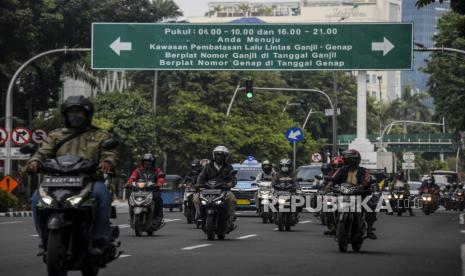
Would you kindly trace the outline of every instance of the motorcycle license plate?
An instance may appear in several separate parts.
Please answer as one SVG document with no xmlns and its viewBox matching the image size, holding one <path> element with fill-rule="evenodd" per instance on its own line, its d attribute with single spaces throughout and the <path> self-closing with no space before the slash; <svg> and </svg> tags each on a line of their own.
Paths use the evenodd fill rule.
<svg viewBox="0 0 465 276">
<path fill-rule="evenodd" d="M 201 193 L 201 194 L 206 195 L 217 195 L 221 194 L 222 191 L 221 190 L 213 189 L 205 189 L 207 190 L 203 190 Z"/>
<path fill-rule="evenodd" d="M 83 177 L 81 176 L 44 176 L 43 180 L 41 185 L 44 187 L 82 187 L 83 183 Z"/>
<path fill-rule="evenodd" d="M 236 199 L 236 204 L 239 205 L 250 205 L 250 200 L 246 199 L 238 199 L 237 201 Z"/>
</svg>

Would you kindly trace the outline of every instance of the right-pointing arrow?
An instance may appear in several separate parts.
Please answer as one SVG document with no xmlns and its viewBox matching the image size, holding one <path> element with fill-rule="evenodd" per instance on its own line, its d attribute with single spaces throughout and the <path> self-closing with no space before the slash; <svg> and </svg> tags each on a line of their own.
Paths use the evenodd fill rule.
<svg viewBox="0 0 465 276">
<path fill-rule="evenodd" d="M 113 43 L 108 46 L 119 56 L 121 51 L 131 51 L 132 49 L 132 43 L 130 42 L 121 42 L 120 37 L 118 37 Z"/>
<path fill-rule="evenodd" d="M 384 56 L 392 50 L 395 46 L 385 37 L 383 37 L 383 42 L 372 42 L 372 51 L 383 51 L 383 56 Z"/>
</svg>

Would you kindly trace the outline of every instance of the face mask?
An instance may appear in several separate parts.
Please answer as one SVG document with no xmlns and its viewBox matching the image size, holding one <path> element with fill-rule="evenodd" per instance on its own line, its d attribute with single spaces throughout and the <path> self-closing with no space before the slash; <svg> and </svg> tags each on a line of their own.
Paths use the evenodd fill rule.
<svg viewBox="0 0 465 276">
<path fill-rule="evenodd" d="M 264 167 L 266 168 L 263 168 L 263 170 L 266 174 L 270 174 L 272 170 L 272 169 L 268 167 Z"/>
<path fill-rule="evenodd" d="M 87 119 L 85 116 L 83 116 L 76 114 L 70 114 L 66 116 L 66 119 L 70 127 L 73 128 L 78 129 L 84 127 L 85 123 Z"/>
<path fill-rule="evenodd" d="M 215 162 L 218 164 L 222 165 L 225 161 L 226 157 L 225 156 L 221 154 L 217 154 L 216 156 L 215 154 Z"/>
<path fill-rule="evenodd" d="M 288 172 L 289 171 L 289 167 L 285 166 L 281 168 L 281 171 L 284 172 Z"/>
<path fill-rule="evenodd" d="M 144 162 L 143 167 L 147 170 L 151 169 L 152 167 L 152 163 L 150 162 Z"/>
</svg>

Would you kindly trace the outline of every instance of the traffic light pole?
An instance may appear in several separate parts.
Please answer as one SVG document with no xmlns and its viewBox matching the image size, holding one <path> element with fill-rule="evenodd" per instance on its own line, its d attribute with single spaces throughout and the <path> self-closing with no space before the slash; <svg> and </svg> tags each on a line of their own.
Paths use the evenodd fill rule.
<svg viewBox="0 0 465 276">
<path fill-rule="evenodd" d="M 51 54 L 56 53 L 64 52 L 65 54 L 68 52 L 89 52 L 92 50 L 89 48 L 68 48 L 64 48 L 51 50 L 43 52 L 31 58 L 21 65 L 17 70 L 11 79 L 8 88 L 6 97 L 5 116 L 5 128 L 7 133 L 11 134 L 12 130 L 13 122 L 13 88 L 17 78 L 27 65 L 41 57 Z M 8 139 L 5 144 L 6 152 L 7 156 L 5 162 L 5 175 L 10 175 L 12 171 L 11 160 L 11 150 L 12 144 L 11 139 Z"/>
<path fill-rule="evenodd" d="M 334 157 L 337 153 L 337 112 L 334 113 L 335 107 L 331 99 L 328 94 L 323 91 L 317 89 L 295 88 L 277 88 L 257 87 L 252 88 L 258 91 L 282 91 L 297 92 L 301 92 L 318 93 L 324 95 L 328 101 L 333 112 L 332 117 L 332 138 L 333 142 L 332 149 L 332 154 Z M 235 90 L 227 110 L 226 117 L 228 117 L 230 113 L 231 109 L 237 93 L 240 90 L 244 90 L 244 88 L 240 86 L 240 81 Z"/>
</svg>

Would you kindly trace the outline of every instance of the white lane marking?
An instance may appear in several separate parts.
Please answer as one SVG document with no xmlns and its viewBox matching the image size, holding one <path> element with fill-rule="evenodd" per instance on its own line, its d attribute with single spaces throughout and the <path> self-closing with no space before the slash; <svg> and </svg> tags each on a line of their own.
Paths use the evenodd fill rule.
<svg viewBox="0 0 465 276">
<path fill-rule="evenodd" d="M 181 250 L 191 250 L 199 248 L 207 247 L 213 245 L 211 244 L 201 244 L 199 245 L 193 246 L 181 248 Z"/>
<path fill-rule="evenodd" d="M 465 215 L 465 214 L 461 214 L 460 213 L 459 220 L 459 224 L 462 224 L 463 225 L 465 221 L 464 215 Z"/>
<path fill-rule="evenodd" d="M 38 237 L 40 235 L 36 234 L 34 234 L 29 236 L 33 237 Z"/>
<path fill-rule="evenodd" d="M 11 221 L 9 222 L 1 222 L 0 225 L 5 224 L 11 224 L 22 223 L 22 221 Z"/>
<path fill-rule="evenodd" d="M 462 275 L 465 275 L 465 244 L 461 244 L 461 251 L 462 267 Z"/>
<path fill-rule="evenodd" d="M 235 238 L 239 240 L 246 239 L 258 236 L 257 234 L 252 234 L 248 235 Z"/>
<path fill-rule="evenodd" d="M 124 258 L 132 256 L 133 255 L 129 255 L 123 254 L 118 257 L 120 258 Z"/>
<path fill-rule="evenodd" d="M 162 221 L 166 222 L 170 222 L 182 220 L 180 219 L 165 219 Z"/>
<path fill-rule="evenodd" d="M 271 230 L 275 231 L 278 231 L 280 229 L 278 228 L 275 228 Z"/>
<path fill-rule="evenodd" d="M 313 221 L 309 220 L 304 221 L 298 222 L 301 224 L 311 223 Z"/>
<path fill-rule="evenodd" d="M 460 232 L 461 234 L 465 234 L 465 230 L 461 230 Z"/>
<path fill-rule="evenodd" d="M 117 226 L 121 229 L 128 228 L 131 226 L 128 224 L 121 224 L 123 225 L 119 225 Z"/>
</svg>

